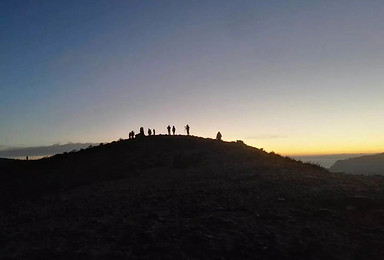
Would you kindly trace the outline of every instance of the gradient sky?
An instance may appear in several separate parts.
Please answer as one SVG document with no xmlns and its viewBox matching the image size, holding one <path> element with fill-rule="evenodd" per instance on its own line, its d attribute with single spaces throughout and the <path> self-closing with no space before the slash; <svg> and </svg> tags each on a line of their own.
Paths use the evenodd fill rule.
<svg viewBox="0 0 384 260">
<path fill-rule="evenodd" d="M 47 145 L 71 142 L 102 142 L 126 138 L 131 130 L 139 131 L 139 126 L 155 128 L 157 133 L 165 133 L 167 124 L 175 125 L 180 134 L 185 124 L 190 124 L 192 134 L 212 138 L 220 130 L 225 140 L 243 139 L 249 145 L 284 154 L 303 154 L 357 152 L 384 152 L 384 0 L 320 0 L 184 1 L 145 1 L 51 0 L 41 1 L 1 0 L 0 5 L 0 148 Z"/>
</svg>

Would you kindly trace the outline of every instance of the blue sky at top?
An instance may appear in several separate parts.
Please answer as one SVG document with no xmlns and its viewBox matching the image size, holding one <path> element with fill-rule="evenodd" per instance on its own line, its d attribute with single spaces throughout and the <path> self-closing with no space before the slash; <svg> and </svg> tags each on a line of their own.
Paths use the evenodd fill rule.
<svg viewBox="0 0 384 260">
<path fill-rule="evenodd" d="M 181 133 L 183 125 L 189 123 L 193 134 L 212 137 L 219 129 L 227 140 L 243 139 L 250 144 L 283 153 L 364 152 L 379 152 L 384 145 L 382 113 L 384 93 L 382 68 L 384 64 L 384 2 L 375 0 L 361 1 L 306 1 L 302 0 L 284 1 L 270 0 L 264 1 L 0 1 L 0 146 L 50 145 L 54 143 L 111 141 L 126 136 L 128 132 L 141 126 L 155 128 L 161 133 L 167 124 L 175 124 Z"/>
</svg>

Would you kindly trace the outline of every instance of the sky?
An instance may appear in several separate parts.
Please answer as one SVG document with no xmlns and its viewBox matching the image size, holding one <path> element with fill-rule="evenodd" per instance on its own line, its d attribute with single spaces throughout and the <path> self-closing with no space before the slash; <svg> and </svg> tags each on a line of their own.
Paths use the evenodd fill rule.
<svg viewBox="0 0 384 260">
<path fill-rule="evenodd" d="M 384 151 L 384 72 L 384 2 L 380 0 L 270 0 L 232 1 L 221 0 L 187 1 L 81 0 L 43 0 L 25 1 L 1 0 L 0 5 L 0 148 L 40 146 L 72 142 L 106 142 L 128 137 L 130 130 L 138 131 L 140 127 L 156 129 L 156 133 L 166 133 L 166 125 L 175 125 L 178 133 L 184 134 L 184 125 L 189 124 L 193 135 L 214 138 L 220 130 L 224 140 L 241 140 L 250 145 L 283 154 L 376 153 Z"/>
</svg>

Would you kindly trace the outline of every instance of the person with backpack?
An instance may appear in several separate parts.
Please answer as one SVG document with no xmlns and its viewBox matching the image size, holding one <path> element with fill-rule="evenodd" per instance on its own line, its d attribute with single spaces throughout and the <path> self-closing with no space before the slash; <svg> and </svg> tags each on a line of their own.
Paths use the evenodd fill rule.
<svg viewBox="0 0 384 260">
<path fill-rule="evenodd" d="M 170 125 L 169 124 L 167 128 L 168 132 L 168 135 L 171 135 L 171 131 L 170 133 L 171 129 Z"/>
</svg>

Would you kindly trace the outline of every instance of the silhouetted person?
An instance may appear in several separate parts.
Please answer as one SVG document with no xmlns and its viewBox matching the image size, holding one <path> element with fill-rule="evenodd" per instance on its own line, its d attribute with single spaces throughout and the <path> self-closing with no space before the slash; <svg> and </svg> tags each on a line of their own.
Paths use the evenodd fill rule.
<svg viewBox="0 0 384 260">
<path fill-rule="evenodd" d="M 189 133 L 190 128 L 188 124 L 185 126 L 186 131 L 188 136 L 190 135 L 190 131 Z"/>
<path fill-rule="evenodd" d="M 155 135 L 155 129 L 153 129 L 153 135 Z"/>
<path fill-rule="evenodd" d="M 29 159 L 29 157 L 27 155 L 26 158 L 27 162 Z"/>
<path fill-rule="evenodd" d="M 175 134 L 176 129 L 174 125 L 172 128 L 173 135 L 175 135 Z"/>
<path fill-rule="evenodd" d="M 144 137 L 145 136 L 144 131 L 144 129 L 145 128 L 141 127 L 140 128 L 139 134 L 136 134 L 135 137 L 137 138 Z"/>
<path fill-rule="evenodd" d="M 221 131 L 219 131 L 216 136 L 216 139 L 219 141 L 221 141 L 222 135 L 220 132 Z"/>
<path fill-rule="evenodd" d="M 152 135 L 152 132 L 150 128 L 148 128 L 148 134 L 149 136 Z"/>
<path fill-rule="evenodd" d="M 168 132 L 168 135 L 171 135 L 171 128 L 169 124 L 167 128 Z"/>
<path fill-rule="evenodd" d="M 135 136 L 135 132 L 133 131 L 132 131 L 131 132 L 132 140 Z"/>
</svg>

